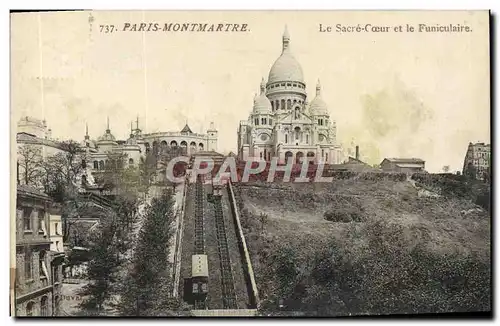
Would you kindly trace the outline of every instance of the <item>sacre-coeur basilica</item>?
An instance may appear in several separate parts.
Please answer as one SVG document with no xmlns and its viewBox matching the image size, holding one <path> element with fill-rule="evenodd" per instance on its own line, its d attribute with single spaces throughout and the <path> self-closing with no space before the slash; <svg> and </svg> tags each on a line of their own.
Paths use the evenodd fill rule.
<svg viewBox="0 0 500 326">
<path fill-rule="evenodd" d="M 314 161 L 330 164 L 340 164 L 342 157 L 342 147 L 336 144 L 336 123 L 330 116 L 328 107 L 322 97 L 322 87 L 319 80 L 316 85 L 314 98 L 309 104 L 302 67 L 293 55 L 291 47 L 291 39 L 286 26 L 282 39 L 282 52 L 270 69 L 267 81 L 263 78 L 260 84 L 260 94 L 255 96 L 252 110 L 247 120 L 240 121 L 238 131 L 238 159 L 245 160 L 252 158 L 270 160 L 274 157 L 278 157 L 279 161 L 284 162 L 290 157 L 296 162 L 300 162 L 303 156 L 314 157 Z"/>
</svg>

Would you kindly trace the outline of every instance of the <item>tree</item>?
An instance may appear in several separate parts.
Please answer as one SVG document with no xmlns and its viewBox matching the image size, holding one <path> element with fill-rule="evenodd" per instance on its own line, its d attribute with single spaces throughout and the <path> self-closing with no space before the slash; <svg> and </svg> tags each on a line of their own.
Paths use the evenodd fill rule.
<svg viewBox="0 0 500 326">
<path fill-rule="evenodd" d="M 145 158 L 141 157 L 139 164 L 139 175 L 140 179 L 139 180 L 140 188 L 143 192 L 147 193 L 147 191 L 151 185 L 156 174 L 157 161 L 156 156 L 150 151 L 146 154 Z"/>
<path fill-rule="evenodd" d="M 127 316 L 151 316 L 170 315 L 180 308 L 181 304 L 170 297 L 172 286 L 170 274 L 169 247 L 174 231 L 172 226 L 175 219 L 173 206 L 174 200 L 172 192 L 168 189 L 158 198 L 153 198 L 151 203 L 147 208 L 143 223 L 138 236 L 137 243 L 133 254 L 132 263 L 121 287 L 120 314 Z"/>
<path fill-rule="evenodd" d="M 83 153 L 79 144 L 71 140 L 59 144 L 62 151 L 51 156 L 41 163 L 39 170 L 43 171 L 42 176 L 44 191 L 56 201 L 62 205 L 62 217 L 63 241 L 67 242 L 71 233 L 71 228 L 74 223 L 74 219 L 83 215 L 91 215 L 98 214 L 85 197 L 80 192 L 82 185 L 78 182 L 86 172 L 82 163 Z"/>
<path fill-rule="evenodd" d="M 99 228 L 96 233 L 95 239 L 90 246 L 90 251 L 91 259 L 88 264 L 87 277 L 89 282 L 79 293 L 86 298 L 80 305 L 81 313 L 85 315 L 95 316 L 106 315 L 105 309 L 105 304 L 110 298 L 113 292 L 113 285 L 117 280 L 117 273 L 120 263 L 119 250 L 117 245 L 116 236 L 118 225 L 115 214 L 110 214 L 107 216 L 102 216 Z"/>
<path fill-rule="evenodd" d="M 444 173 L 448 173 L 450 169 L 450 166 L 448 165 L 444 165 L 446 166 L 443 166 L 442 170 Z"/>
<path fill-rule="evenodd" d="M 40 186 L 41 179 L 43 170 L 42 172 L 41 166 L 43 161 L 42 152 L 40 146 L 29 144 L 19 146 L 18 151 L 18 155 L 19 181 L 24 184 L 36 187 Z"/>
</svg>

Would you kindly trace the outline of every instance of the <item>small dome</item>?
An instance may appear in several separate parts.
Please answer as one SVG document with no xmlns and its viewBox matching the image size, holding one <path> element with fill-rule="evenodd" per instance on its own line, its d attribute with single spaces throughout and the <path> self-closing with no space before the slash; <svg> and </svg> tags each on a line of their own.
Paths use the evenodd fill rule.
<svg viewBox="0 0 500 326">
<path fill-rule="evenodd" d="M 316 88 L 316 96 L 313 100 L 310 105 L 310 114 L 313 115 L 328 115 L 328 109 L 326 104 L 322 98 L 321 93 L 321 87 L 319 79 Z"/>
<path fill-rule="evenodd" d="M 253 109 L 254 113 L 267 114 L 271 114 L 272 112 L 272 108 L 271 103 L 265 94 L 265 86 L 266 84 L 263 77 L 261 82 L 260 89 L 260 95 L 259 95 L 254 98 L 254 102 Z"/>
<path fill-rule="evenodd" d="M 105 132 L 105 134 L 98 138 L 98 142 L 104 142 L 109 141 L 114 142 L 116 141 L 115 137 L 111 134 L 110 130 L 109 121 L 109 116 L 107 119 L 107 128 Z"/>
<path fill-rule="evenodd" d="M 115 137 L 111 134 L 109 129 L 107 129 L 104 135 L 100 136 L 98 140 L 99 142 L 104 141 L 110 141 L 114 142 L 116 141 Z"/>
<path fill-rule="evenodd" d="M 269 73 L 268 82 L 271 83 L 276 82 L 287 81 L 304 82 L 303 71 L 301 66 L 291 53 L 289 44 L 290 42 L 290 37 L 286 28 L 283 37 L 283 50 L 281 55 L 274 63 Z"/>
</svg>

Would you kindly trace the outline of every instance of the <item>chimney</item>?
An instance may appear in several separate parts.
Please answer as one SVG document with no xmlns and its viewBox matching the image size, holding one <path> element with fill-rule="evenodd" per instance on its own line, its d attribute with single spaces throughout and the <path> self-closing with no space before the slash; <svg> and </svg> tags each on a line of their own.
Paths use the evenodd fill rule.
<svg viewBox="0 0 500 326">
<path fill-rule="evenodd" d="M 355 156 L 356 160 L 359 160 L 359 148 L 358 144 L 355 148 Z"/>
</svg>

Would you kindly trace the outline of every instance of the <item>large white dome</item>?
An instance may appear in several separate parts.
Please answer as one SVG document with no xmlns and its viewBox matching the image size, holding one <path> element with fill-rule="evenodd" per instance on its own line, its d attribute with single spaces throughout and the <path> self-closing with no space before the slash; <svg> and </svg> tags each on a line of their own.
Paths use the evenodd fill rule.
<svg viewBox="0 0 500 326">
<path fill-rule="evenodd" d="M 289 81 L 304 82 L 303 71 L 301 66 L 291 53 L 289 44 L 290 42 L 290 38 L 287 30 L 285 29 L 283 36 L 283 50 L 281 55 L 274 63 L 269 73 L 268 79 L 268 83 L 278 82 L 285 81 Z"/>
<path fill-rule="evenodd" d="M 285 50 L 280 57 L 276 60 L 271 69 L 269 73 L 268 80 L 269 83 L 285 81 L 293 81 L 304 82 L 303 71 L 301 66 L 297 60 L 292 55 L 289 50 Z"/>
</svg>

